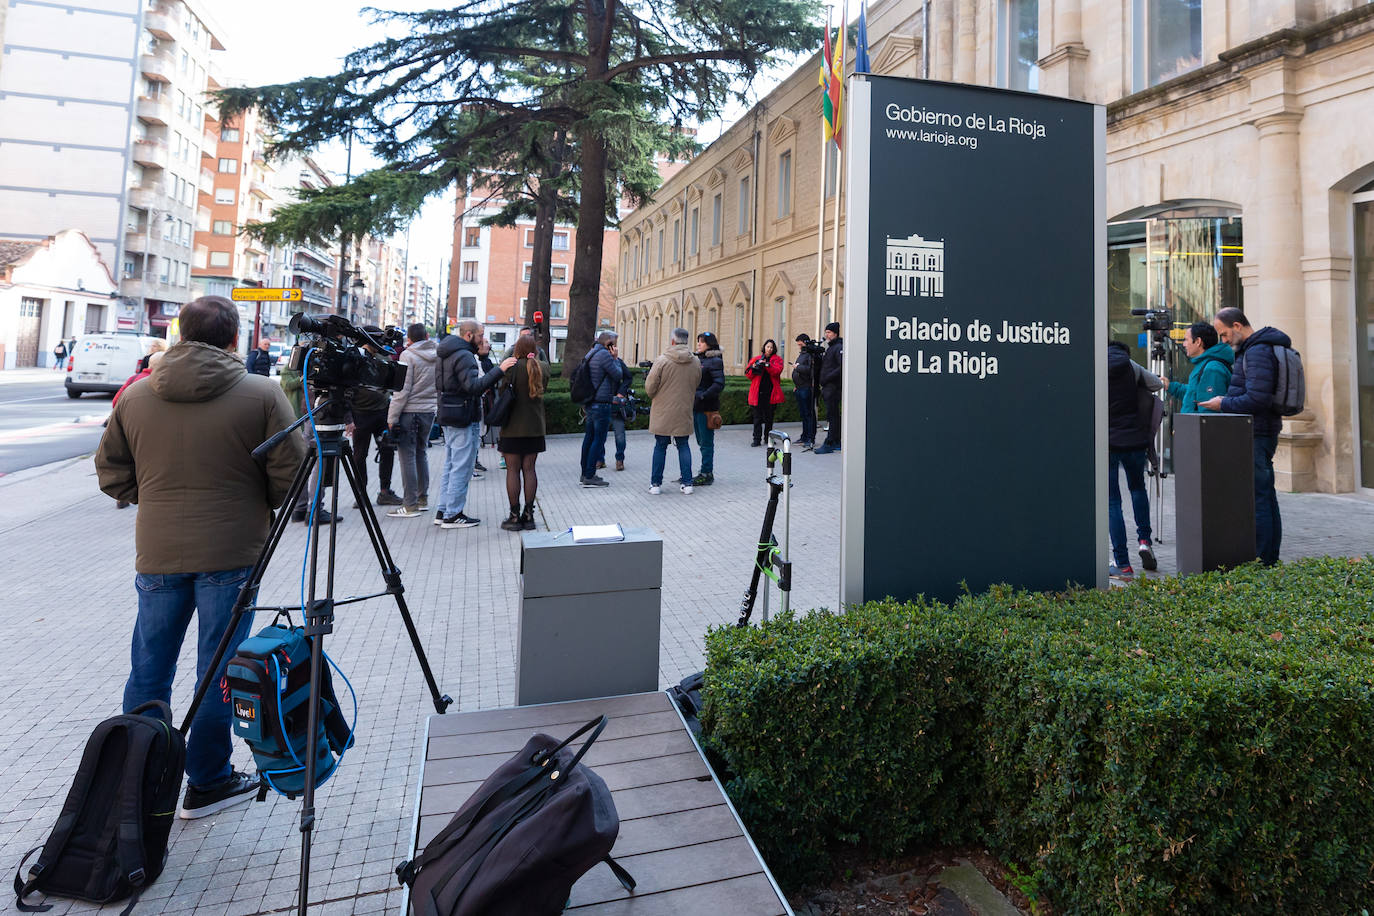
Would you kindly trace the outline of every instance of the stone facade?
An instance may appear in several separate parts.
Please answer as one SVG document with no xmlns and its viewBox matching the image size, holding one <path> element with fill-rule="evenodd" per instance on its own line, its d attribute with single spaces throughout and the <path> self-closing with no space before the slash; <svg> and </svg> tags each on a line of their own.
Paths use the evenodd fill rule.
<svg viewBox="0 0 1374 916">
<path fill-rule="evenodd" d="M 1374 346 L 1358 331 L 1374 320 L 1374 282 L 1369 277 L 1374 251 L 1356 249 L 1355 210 L 1374 189 L 1374 6 L 1337 0 L 1204 0 L 1198 8 L 1155 0 L 931 1 L 928 28 L 916 0 L 876 0 L 869 9 L 870 53 L 875 73 L 1036 90 L 1107 105 L 1107 210 L 1110 223 L 1176 213 L 1243 220 L 1243 254 L 1237 250 L 1240 298 L 1205 304 L 1242 304 L 1255 327 L 1274 325 L 1291 335 L 1307 366 L 1308 410 L 1286 424 L 1276 463 L 1281 488 L 1346 492 L 1374 485 L 1360 473 L 1363 437 L 1366 467 L 1374 467 Z M 718 331 L 728 367 L 739 372 L 750 350 L 766 337 L 818 332 L 816 230 L 821 184 L 817 58 L 812 58 L 662 189 L 654 202 L 624 221 L 616 323 L 641 359 L 657 353 L 671 325 Z M 658 266 L 656 235 L 696 207 L 705 237 L 696 255 L 685 247 Z M 752 177 L 759 219 L 743 234 L 734 232 L 739 181 Z M 792 207 L 785 217 L 778 216 L 779 156 L 791 151 Z M 708 246 L 713 195 L 724 191 L 726 239 Z M 833 285 L 828 251 L 820 276 L 822 299 Z M 634 271 L 635 246 L 643 246 L 641 268 Z M 1150 297 L 1150 307 L 1174 304 Z"/>
</svg>

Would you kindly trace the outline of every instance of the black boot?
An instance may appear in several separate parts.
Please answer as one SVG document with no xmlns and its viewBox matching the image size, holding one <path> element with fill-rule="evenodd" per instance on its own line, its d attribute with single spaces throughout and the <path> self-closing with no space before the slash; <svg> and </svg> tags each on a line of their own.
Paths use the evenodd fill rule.
<svg viewBox="0 0 1374 916">
<path fill-rule="evenodd" d="M 536 524 L 533 518 L 533 504 L 526 504 L 524 510 L 520 516 L 520 521 L 522 530 L 536 530 Z"/>
<path fill-rule="evenodd" d="M 517 531 L 522 530 L 522 523 L 518 505 L 514 505 L 510 507 L 510 513 L 509 517 L 500 523 L 500 528 L 509 531 Z"/>
</svg>

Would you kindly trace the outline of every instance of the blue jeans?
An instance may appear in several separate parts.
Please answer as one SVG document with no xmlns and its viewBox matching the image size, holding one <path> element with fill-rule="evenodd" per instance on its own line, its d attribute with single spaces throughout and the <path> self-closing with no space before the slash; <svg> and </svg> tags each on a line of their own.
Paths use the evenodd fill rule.
<svg viewBox="0 0 1374 916">
<path fill-rule="evenodd" d="M 675 443 L 677 450 L 681 484 L 690 485 L 693 479 L 691 471 L 692 456 L 687 436 L 670 437 L 663 435 L 655 435 L 655 444 L 652 458 L 651 473 L 651 484 L 659 487 L 662 483 L 666 460 L 667 448 L 670 440 Z"/>
<path fill-rule="evenodd" d="M 693 414 L 695 438 L 701 455 L 699 472 L 703 475 L 713 475 L 714 441 L 714 430 L 708 426 L 706 413 L 697 412 Z"/>
<path fill-rule="evenodd" d="M 581 453 L 581 475 L 584 479 L 596 476 L 596 464 L 604 456 L 605 442 L 610 422 L 611 406 L 609 402 L 594 402 L 586 405 L 586 428 Z"/>
<path fill-rule="evenodd" d="M 403 484 L 403 502 L 406 508 L 416 508 L 420 496 L 427 496 L 430 482 L 427 455 L 429 433 L 434 419 L 434 411 L 420 413 L 403 412 L 400 419 L 401 433 L 397 442 L 398 456 Z"/>
<path fill-rule="evenodd" d="M 1265 565 L 1273 565 L 1278 562 L 1282 536 L 1282 523 L 1276 494 L 1273 460 L 1277 445 L 1277 435 L 1271 436 L 1254 436 L 1253 441 L 1254 485 L 1256 516 L 1256 554 Z"/>
<path fill-rule="evenodd" d="M 193 613 L 198 614 L 197 683 L 203 678 L 219 642 L 232 617 L 232 611 L 241 588 L 251 572 L 251 566 L 214 572 L 177 574 L 137 575 L 138 613 L 131 645 L 131 672 L 124 691 L 123 710 L 126 714 L 146 701 L 157 700 L 170 703 L 172 683 L 181 646 Z M 186 773 L 190 785 L 203 789 L 212 786 L 231 776 L 231 710 L 224 671 L 237 646 L 252 633 L 253 615 L 247 612 L 244 616 L 215 675 L 214 681 L 192 723 L 187 740 Z"/>
<path fill-rule="evenodd" d="M 617 410 L 613 410 L 610 419 L 610 433 L 613 434 L 615 446 L 615 460 L 622 463 L 625 455 L 626 441 L 626 428 L 624 416 Z M 604 442 L 598 458 L 599 463 L 606 464 L 606 448 Z"/>
<path fill-rule="evenodd" d="M 446 517 L 465 511 L 468 491 L 479 449 L 481 434 L 481 422 L 475 422 L 467 426 L 459 427 L 443 426 L 445 458 L 440 480 L 440 487 L 436 509 Z"/>
<path fill-rule="evenodd" d="M 1109 451 L 1109 528 L 1114 564 L 1122 568 L 1131 566 L 1130 557 L 1126 543 L 1126 535 L 1118 475 L 1118 467 L 1124 469 L 1128 488 L 1131 496 L 1138 541 L 1151 542 L 1150 507 L 1144 477 L 1147 455 L 1146 449 L 1129 451 Z"/>
<path fill-rule="evenodd" d="M 816 417 L 814 391 L 811 387 L 801 387 L 795 389 L 795 393 L 801 418 L 802 425 L 801 444 L 814 444 L 816 432 Z"/>
</svg>

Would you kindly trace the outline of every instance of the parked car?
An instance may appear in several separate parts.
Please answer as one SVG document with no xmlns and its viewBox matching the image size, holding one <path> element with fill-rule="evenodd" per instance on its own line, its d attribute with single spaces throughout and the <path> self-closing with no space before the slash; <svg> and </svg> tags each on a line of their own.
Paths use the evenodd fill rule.
<svg viewBox="0 0 1374 916">
<path fill-rule="evenodd" d="M 134 333 L 89 334 L 79 339 L 74 353 L 69 360 L 70 368 L 65 379 L 65 386 L 68 397 L 75 399 L 88 392 L 100 392 L 112 394 L 118 391 L 131 375 L 137 374 L 139 363 L 155 338 Z"/>
</svg>

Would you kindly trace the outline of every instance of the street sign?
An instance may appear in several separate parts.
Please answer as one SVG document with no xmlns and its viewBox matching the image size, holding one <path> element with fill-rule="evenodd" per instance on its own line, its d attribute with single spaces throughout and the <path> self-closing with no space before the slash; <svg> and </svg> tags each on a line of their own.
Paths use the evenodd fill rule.
<svg viewBox="0 0 1374 916">
<path fill-rule="evenodd" d="M 231 291 L 231 300 L 236 301 L 299 301 L 303 298 L 301 289 L 275 288 L 236 288 Z"/>
<path fill-rule="evenodd" d="M 842 599 L 846 603 L 923 595 L 945 601 L 1001 583 L 1033 590 L 1059 590 L 1070 584 L 1106 586 L 1107 501 L 1106 378 L 1105 109 L 1039 94 L 885 77 L 855 80 L 847 109 L 848 222 L 843 369 Z"/>
</svg>

